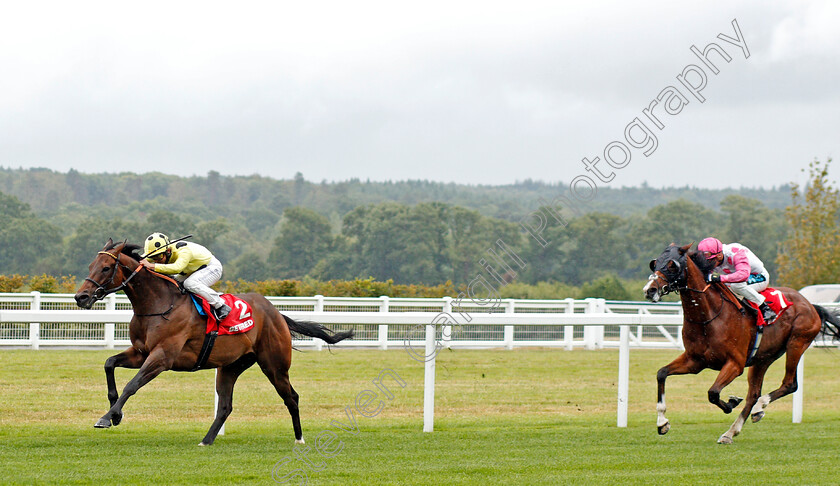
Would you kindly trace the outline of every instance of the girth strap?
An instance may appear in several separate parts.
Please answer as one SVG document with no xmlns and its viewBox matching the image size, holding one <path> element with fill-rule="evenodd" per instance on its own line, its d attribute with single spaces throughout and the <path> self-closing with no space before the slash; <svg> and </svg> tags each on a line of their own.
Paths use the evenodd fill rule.
<svg viewBox="0 0 840 486">
<path fill-rule="evenodd" d="M 205 335 L 204 341 L 196 363 L 193 369 L 190 370 L 191 372 L 196 371 L 202 368 L 206 363 L 208 359 L 213 347 L 218 334 L 218 330 L 213 330 Z"/>
<path fill-rule="evenodd" d="M 215 329 L 205 334 L 205 338 L 203 342 L 201 351 L 200 352 L 196 363 L 194 367 L 191 371 L 196 371 L 202 368 L 208 360 L 216 339 L 218 337 L 219 321 L 212 314 L 207 316 L 208 321 L 212 318 L 215 322 Z"/>
<path fill-rule="evenodd" d="M 755 355 L 756 354 L 761 342 L 763 334 L 763 327 L 757 327 L 757 332 L 745 364 L 745 366 L 750 366 Z"/>
</svg>

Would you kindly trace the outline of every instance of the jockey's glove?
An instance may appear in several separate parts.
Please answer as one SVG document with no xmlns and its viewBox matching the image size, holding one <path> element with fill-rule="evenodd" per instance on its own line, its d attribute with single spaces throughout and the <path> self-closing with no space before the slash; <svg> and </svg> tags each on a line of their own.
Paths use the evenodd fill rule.
<svg viewBox="0 0 840 486">
<path fill-rule="evenodd" d="M 708 282 L 711 283 L 717 282 L 721 282 L 721 279 L 719 275 L 715 274 L 710 274 L 707 279 Z"/>
</svg>

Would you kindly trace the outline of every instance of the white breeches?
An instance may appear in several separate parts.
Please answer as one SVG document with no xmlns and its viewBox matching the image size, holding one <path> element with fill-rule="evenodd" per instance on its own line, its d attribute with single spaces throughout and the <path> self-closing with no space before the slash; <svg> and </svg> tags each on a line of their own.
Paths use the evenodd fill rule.
<svg viewBox="0 0 840 486">
<path fill-rule="evenodd" d="M 223 268 L 221 263 L 214 257 L 206 266 L 187 276 L 179 275 L 175 278 L 183 282 L 184 288 L 200 296 L 206 300 L 215 308 L 220 306 L 224 303 L 219 293 L 209 287 L 219 281 L 222 275 Z"/>
<path fill-rule="evenodd" d="M 752 277 L 746 281 L 734 283 L 727 283 L 727 285 L 735 294 L 759 305 L 761 305 L 765 300 L 763 296 L 759 293 L 767 288 L 769 284 L 769 275 L 766 271 L 761 274 L 764 278 L 763 281 L 748 283 L 752 278 Z"/>
</svg>

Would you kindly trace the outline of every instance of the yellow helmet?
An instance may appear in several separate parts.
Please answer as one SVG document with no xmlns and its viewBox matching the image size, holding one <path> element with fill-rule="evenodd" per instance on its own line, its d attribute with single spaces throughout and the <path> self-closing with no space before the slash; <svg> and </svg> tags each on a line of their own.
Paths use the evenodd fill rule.
<svg viewBox="0 0 840 486">
<path fill-rule="evenodd" d="M 169 239 L 164 233 L 153 233 L 147 237 L 144 247 L 144 251 L 147 258 L 164 252 L 170 243 Z"/>
</svg>

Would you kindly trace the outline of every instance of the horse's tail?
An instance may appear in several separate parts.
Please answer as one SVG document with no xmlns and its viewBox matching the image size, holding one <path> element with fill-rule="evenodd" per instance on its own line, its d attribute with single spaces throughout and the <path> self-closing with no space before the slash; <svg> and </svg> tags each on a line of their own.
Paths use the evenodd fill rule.
<svg viewBox="0 0 840 486">
<path fill-rule="evenodd" d="M 288 325 L 290 331 L 294 334 L 323 339 L 327 344 L 335 344 L 345 339 L 352 338 L 355 332 L 352 329 L 347 331 L 335 332 L 331 330 L 319 323 L 310 321 L 296 321 L 285 315 L 283 316 Z"/>
<path fill-rule="evenodd" d="M 822 331 L 825 335 L 832 336 L 835 340 L 840 340 L 840 315 L 835 311 L 833 312 L 815 304 L 814 307 L 817 311 L 822 322 Z"/>
</svg>

